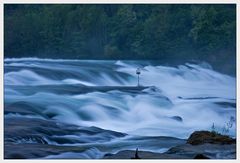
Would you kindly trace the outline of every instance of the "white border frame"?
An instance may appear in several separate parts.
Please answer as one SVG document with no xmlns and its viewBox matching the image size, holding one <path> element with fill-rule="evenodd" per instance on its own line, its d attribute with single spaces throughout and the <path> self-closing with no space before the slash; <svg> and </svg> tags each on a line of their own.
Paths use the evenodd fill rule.
<svg viewBox="0 0 240 163">
<path fill-rule="evenodd" d="M 200 162 L 238 162 L 240 159 L 239 151 L 240 147 L 239 142 L 240 138 L 239 137 L 238 132 L 236 133 L 237 143 L 237 151 L 236 156 L 237 156 L 236 160 L 167 160 L 163 159 L 155 160 L 149 160 L 145 159 L 141 160 L 92 160 L 70 159 L 46 160 L 31 160 L 33 159 L 25 160 L 26 159 L 20 160 L 21 159 L 12 160 L 4 159 L 4 154 L 3 143 L 4 145 L 3 135 L 4 123 L 3 125 L 4 105 L 4 97 L 3 76 L 4 51 L 3 47 L 4 43 L 3 18 L 4 20 L 3 6 L 4 4 L 19 3 L 24 4 L 22 3 L 29 4 L 39 4 L 43 3 L 48 4 L 56 3 L 61 4 L 99 4 L 103 3 L 120 4 L 128 4 L 126 3 L 135 4 L 137 3 L 142 4 L 236 4 L 237 14 L 237 26 L 236 30 L 237 34 L 236 45 L 237 45 L 236 62 L 236 66 L 237 70 L 236 73 L 237 85 L 236 89 L 237 99 L 236 97 L 237 103 L 236 111 L 237 119 L 237 132 L 239 128 L 239 116 L 238 109 L 240 105 L 239 102 L 239 82 L 238 78 L 240 74 L 238 70 L 240 69 L 239 60 L 239 30 L 240 14 L 239 16 L 240 8 L 240 3 L 236 0 L 223 0 L 219 1 L 213 0 L 183 0 L 179 1 L 173 0 L 127 0 L 129 1 L 123 0 L 80 0 L 34 0 L 2 0 L 0 6 L 0 13 L 1 17 L 0 18 L 1 22 L 0 29 L 1 43 L 0 47 L 1 51 L 0 58 L 0 63 L 1 67 L 0 72 L 0 87 L 2 91 L 0 93 L 0 109 L 1 107 L 0 116 L 1 123 L 0 128 L 1 133 L 0 136 L 0 162 L 36 162 L 40 163 L 45 162 L 90 162 L 130 162 L 184 162 L 195 162 L 193 161 Z"/>
</svg>

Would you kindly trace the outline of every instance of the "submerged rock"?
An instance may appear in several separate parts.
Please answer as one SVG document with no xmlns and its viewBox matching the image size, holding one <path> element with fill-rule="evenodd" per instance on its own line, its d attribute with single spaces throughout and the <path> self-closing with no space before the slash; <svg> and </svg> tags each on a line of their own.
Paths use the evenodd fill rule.
<svg viewBox="0 0 240 163">
<path fill-rule="evenodd" d="M 214 132 L 206 131 L 195 131 L 195 132 L 191 134 L 187 141 L 188 144 L 197 145 L 206 143 L 215 144 L 232 144 L 236 143 L 236 139 L 234 139 L 226 135 L 222 135 Z"/>
<path fill-rule="evenodd" d="M 177 121 L 182 122 L 183 121 L 182 117 L 178 116 L 172 116 L 171 118 Z"/>
<path fill-rule="evenodd" d="M 210 159 L 210 158 L 202 154 L 198 154 L 193 158 L 196 159 Z"/>
<path fill-rule="evenodd" d="M 236 157 L 236 144 L 223 144 L 225 145 L 219 144 L 215 144 L 203 143 L 205 144 L 197 145 L 185 144 L 176 146 L 171 148 L 166 152 L 164 153 L 169 154 L 176 155 L 176 154 L 186 158 L 186 159 L 190 157 L 191 159 L 195 159 L 196 156 L 200 157 L 199 154 L 201 154 L 211 159 L 235 159 Z"/>
<path fill-rule="evenodd" d="M 180 155 L 176 154 L 172 154 L 158 153 L 146 151 L 138 151 L 138 155 L 139 155 L 141 159 L 186 159 L 185 155 L 184 157 Z M 107 154 L 102 158 L 105 159 L 134 159 L 130 156 L 134 156 L 136 154 L 135 151 L 131 150 L 124 150 L 122 151 L 117 152 L 119 153 L 113 154 Z M 186 157 L 189 159 L 192 157 Z"/>
<path fill-rule="evenodd" d="M 172 147 L 167 151 L 163 153 L 158 153 L 147 151 L 141 151 L 135 150 L 137 151 L 127 150 L 119 151 L 118 153 L 114 154 L 108 154 L 104 156 L 104 159 L 131 159 L 135 158 L 148 159 L 235 159 L 236 157 L 236 140 L 231 138 L 228 136 L 215 133 L 207 131 L 195 131 L 195 132 L 191 134 L 191 135 L 187 141 L 187 143 L 183 143 L 176 146 Z"/>
<path fill-rule="evenodd" d="M 215 104 L 219 105 L 226 108 L 236 108 L 236 102 L 215 102 Z"/>
<path fill-rule="evenodd" d="M 4 129 L 4 159 L 22 159 L 41 158 L 46 157 L 49 155 L 59 155 L 59 157 L 65 157 L 69 156 L 67 152 L 77 153 L 85 152 L 87 150 L 93 147 L 85 145 L 89 143 L 102 142 L 108 142 L 113 139 L 122 137 L 126 136 L 126 134 L 109 130 L 105 130 L 97 127 L 86 127 L 56 122 L 51 120 L 47 120 L 32 118 L 14 117 L 16 118 L 5 118 Z M 85 158 L 84 153 L 81 157 Z M 70 153 L 71 157 L 75 155 Z"/>
<path fill-rule="evenodd" d="M 176 146 L 171 148 L 167 151 L 163 153 L 159 153 L 147 151 L 138 151 L 138 156 L 142 159 L 235 159 L 236 157 L 236 145 L 234 144 L 228 144 L 224 145 L 216 144 L 212 144 L 204 143 L 206 144 L 198 145 L 184 144 Z M 136 153 L 135 151 L 131 150 L 124 150 L 114 154 L 107 154 L 102 158 L 105 159 L 131 159 Z"/>
</svg>

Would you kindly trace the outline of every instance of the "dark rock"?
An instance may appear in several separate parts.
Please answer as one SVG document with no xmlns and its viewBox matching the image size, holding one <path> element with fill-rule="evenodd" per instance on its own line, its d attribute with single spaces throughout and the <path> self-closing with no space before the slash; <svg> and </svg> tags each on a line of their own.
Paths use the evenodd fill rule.
<svg viewBox="0 0 240 163">
<path fill-rule="evenodd" d="M 202 155 L 206 156 L 211 159 L 235 159 L 236 157 L 236 144 L 223 144 L 225 145 L 219 144 L 213 144 L 205 143 L 200 145 L 196 145 L 186 144 L 178 145 L 169 149 L 165 154 L 174 155 L 181 155 L 181 156 L 186 158 L 186 159 L 190 157 L 191 159 L 195 158 L 198 154 L 202 154 Z"/>
<path fill-rule="evenodd" d="M 103 156 L 105 157 L 109 157 L 114 155 L 110 153 L 109 153 L 108 153 Z"/>
<path fill-rule="evenodd" d="M 193 156 L 189 156 L 174 154 L 157 153 L 146 151 L 138 151 L 138 155 L 141 156 L 141 159 L 189 159 L 193 158 Z M 136 151 L 128 150 L 122 150 L 124 151 L 119 151 L 118 153 L 111 155 L 106 156 L 106 155 L 102 158 L 105 159 L 130 159 L 135 153 L 136 155 Z"/>
<path fill-rule="evenodd" d="M 60 154 L 66 152 L 84 152 L 86 149 L 82 147 L 70 146 L 61 146 L 45 144 L 18 144 L 12 143 L 6 142 L 8 143 L 4 143 L 4 159 L 32 159 L 41 158 L 45 157 L 49 155 L 55 155 Z"/>
<path fill-rule="evenodd" d="M 179 96 L 178 97 L 179 99 L 190 100 L 200 100 L 211 99 L 215 99 L 219 97 L 202 97 L 190 98 L 186 98 Z"/>
<path fill-rule="evenodd" d="M 236 103 L 234 102 L 214 102 L 217 104 L 223 107 L 230 108 L 228 107 L 232 108 L 236 108 Z"/>
<path fill-rule="evenodd" d="M 62 153 L 69 152 L 73 152 L 78 153 L 84 151 L 89 148 L 84 146 L 62 145 L 63 144 L 82 144 L 98 142 L 103 142 L 109 141 L 117 137 L 122 137 L 126 135 L 126 134 L 94 127 L 81 127 L 76 125 L 72 125 L 63 123 L 57 123 L 51 120 L 46 120 L 35 118 L 26 118 L 22 117 L 6 118 L 5 116 L 4 129 L 4 159 L 25 158 L 29 159 L 34 158 L 40 158 L 45 157 L 49 155 L 58 155 Z M 77 135 L 76 139 L 70 135 Z"/>
<path fill-rule="evenodd" d="M 215 144 L 232 144 L 236 143 L 236 140 L 226 135 L 222 135 L 214 132 L 204 131 L 195 131 L 195 132 L 191 134 L 187 141 L 188 144 L 197 145 L 206 143 Z"/>
<path fill-rule="evenodd" d="M 138 86 L 140 87 L 134 86 L 87 86 L 80 84 L 72 84 L 70 85 L 68 84 L 64 85 L 60 85 L 62 86 L 57 85 L 53 86 L 46 85 L 32 86 L 26 85 L 28 86 L 13 86 L 14 90 L 19 91 L 24 94 L 27 95 L 32 95 L 38 92 L 50 92 L 58 94 L 72 94 L 70 95 L 79 94 L 83 94 L 97 91 L 102 92 L 106 92 L 110 91 L 117 90 L 124 92 L 131 93 L 137 93 L 137 94 L 141 93 L 142 90 L 149 88 L 149 86 Z"/>
<path fill-rule="evenodd" d="M 196 159 L 210 159 L 210 158 L 202 154 L 198 154 L 193 158 Z"/>
<path fill-rule="evenodd" d="M 177 121 L 182 122 L 184 120 L 179 116 L 175 116 L 171 117 L 171 118 Z"/>
<path fill-rule="evenodd" d="M 15 113 L 22 115 L 36 115 L 40 116 L 39 115 L 43 117 L 48 118 L 43 114 L 40 112 L 44 109 L 43 108 L 39 106 L 34 106 L 33 104 L 26 102 L 22 101 L 18 101 L 20 102 L 17 102 L 10 104 L 4 106 L 4 114 L 8 114 L 10 113 L 17 114 Z"/>
<path fill-rule="evenodd" d="M 12 153 L 10 156 L 11 159 L 26 159 L 26 157 L 20 154 L 16 153 Z"/>
<path fill-rule="evenodd" d="M 163 153 L 158 153 L 146 151 L 139 151 L 137 152 L 141 159 L 204 159 L 202 158 L 207 157 L 210 159 L 235 159 L 236 157 L 236 144 L 227 144 L 223 145 L 219 144 L 212 144 L 207 143 L 200 145 L 196 145 L 186 144 L 178 145 L 169 149 L 169 150 Z M 130 150 L 124 150 L 114 154 L 108 154 L 103 157 L 103 159 L 129 159 L 136 154 L 136 151 Z"/>
</svg>

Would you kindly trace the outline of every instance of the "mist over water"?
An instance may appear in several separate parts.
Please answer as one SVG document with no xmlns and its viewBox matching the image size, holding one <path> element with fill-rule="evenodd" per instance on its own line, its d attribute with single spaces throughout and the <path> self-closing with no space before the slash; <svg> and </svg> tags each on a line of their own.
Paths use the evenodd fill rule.
<svg viewBox="0 0 240 163">
<path fill-rule="evenodd" d="M 58 60 L 31 58 L 22 58 L 18 59 L 4 59 L 4 87 L 5 121 L 19 117 L 28 119 L 35 118 L 57 122 L 89 127 L 94 126 L 103 129 L 124 133 L 133 136 L 167 136 L 186 139 L 193 131 L 200 130 L 211 130 L 213 123 L 217 132 L 222 132 L 229 120 L 236 117 L 236 78 L 212 70 L 210 65 L 206 64 L 192 64 L 188 63 L 174 67 L 165 66 L 153 64 L 149 61 L 121 61 L 77 60 Z M 134 91 L 123 88 L 125 87 L 135 87 L 137 84 L 136 68 L 141 67 L 140 82 L 141 87 Z M 234 138 L 236 134 L 236 127 L 234 122 L 228 133 Z M 13 106 L 21 111 L 6 110 L 6 107 Z M 155 151 L 157 148 L 145 142 L 150 150 Z M 67 153 L 60 155 L 70 157 L 73 153 Z M 100 150 L 95 148 L 87 151 L 90 152 Z M 116 144 L 121 139 L 114 139 Z M 54 156 L 50 156 L 47 158 L 54 158 Z M 125 148 L 135 148 L 135 146 Z M 112 86 L 111 88 L 104 86 Z M 25 105 L 32 106 L 30 108 Z"/>
</svg>

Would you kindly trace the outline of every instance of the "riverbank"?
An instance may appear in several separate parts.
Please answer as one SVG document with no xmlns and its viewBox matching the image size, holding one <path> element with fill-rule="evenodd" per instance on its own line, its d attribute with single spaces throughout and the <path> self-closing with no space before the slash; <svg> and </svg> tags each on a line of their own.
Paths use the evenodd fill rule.
<svg viewBox="0 0 240 163">
<path fill-rule="evenodd" d="M 127 150 L 121 151 L 115 154 L 106 154 L 103 159 L 137 159 L 135 158 L 142 159 L 236 159 L 236 140 L 229 137 L 228 136 L 219 134 L 214 132 L 204 131 L 197 131 L 193 133 L 192 133 L 188 139 L 186 144 L 179 145 L 171 148 L 167 151 L 163 153 L 157 153 L 146 151 L 139 151 Z"/>
<path fill-rule="evenodd" d="M 236 159 L 236 140 L 230 137 L 207 131 L 198 131 L 191 134 L 187 140 L 170 137 L 159 136 L 159 137 L 147 137 L 132 136 L 122 133 L 95 127 L 82 127 L 61 123 L 57 123 L 53 121 L 33 118 L 30 120 L 18 117 L 13 120 L 10 116 L 6 122 L 5 120 L 4 145 L 4 159 L 34 159 L 38 158 L 47 159 L 61 159 L 65 158 L 78 159 L 129 159 L 136 158 L 136 152 L 134 149 L 138 148 L 137 157 L 141 159 L 193 159 L 197 158 L 220 159 Z"/>
</svg>

